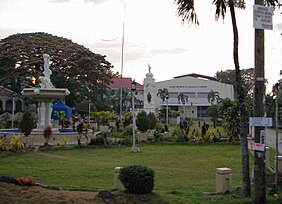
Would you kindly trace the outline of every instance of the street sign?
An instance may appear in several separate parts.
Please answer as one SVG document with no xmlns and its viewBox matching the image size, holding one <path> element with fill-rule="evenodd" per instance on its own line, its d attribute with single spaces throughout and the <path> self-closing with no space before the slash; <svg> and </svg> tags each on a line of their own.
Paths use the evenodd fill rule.
<svg viewBox="0 0 282 204">
<path fill-rule="evenodd" d="M 258 143 L 252 142 L 248 142 L 248 149 L 253 150 L 261 151 L 264 152 L 265 150 L 265 144 Z"/>
<path fill-rule="evenodd" d="M 269 127 L 273 126 L 272 125 L 272 118 L 266 117 L 251 117 L 249 118 L 250 120 L 250 125 L 253 126 Z"/>
<path fill-rule="evenodd" d="M 271 30 L 273 29 L 273 25 L 272 20 L 273 11 L 272 7 L 264 6 L 255 4 L 253 7 L 253 27 L 256 29 L 264 29 Z"/>
</svg>

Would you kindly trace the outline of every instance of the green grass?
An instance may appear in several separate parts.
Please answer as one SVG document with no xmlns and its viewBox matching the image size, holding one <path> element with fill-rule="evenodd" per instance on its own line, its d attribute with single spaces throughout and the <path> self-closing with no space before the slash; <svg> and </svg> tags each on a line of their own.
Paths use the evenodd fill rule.
<svg viewBox="0 0 282 204">
<path fill-rule="evenodd" d="M 15 153 L 9 152 L 0 153 L 0 175 L 5 175 L 15 177 L 32 177 L 36 182 L 48 185 L 59 186 L 66 189 L 71 189 L 77 187 L 86 190 L 97 190 L 105 189 L 109 190 L 113 188 L 114 168 L 118 166 L 125 166 L 135 164 L 139 164 L 147 166 L 153 169 L 156 175 L 154 191 L 168 200 L 178 203 L 228 203 L 249 202 L 251 199 L 242 199 L 240 195 L 240 191 L 235 188 L 241 185 L 241 166 L 240 145 L 219 144 L 199 145 L 169 145 L 155 144 L 151 145 L 138 146 L 142 152 L 136 153 L 130 153 L 130 147 L 83 147 L 71 146 L 34 151 L 28 151 Z M 226 195 L 202 195 L 202 192 L 215 192 L 216 167 L 228 167 L 232 169 L 232 187 L 238 193 Z M 215 197 L 215 201 L 211 198 Z"/>
</svg>

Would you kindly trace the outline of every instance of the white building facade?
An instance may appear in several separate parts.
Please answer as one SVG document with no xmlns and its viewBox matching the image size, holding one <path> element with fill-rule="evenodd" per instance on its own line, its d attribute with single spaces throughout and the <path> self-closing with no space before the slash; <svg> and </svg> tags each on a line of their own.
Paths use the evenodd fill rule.
<svg viewBox="0 0 282 204">
<path fill-rule="evenodd" d="M 207 108 L 211 105 L 208 101 L 208 95 L 211 90 L 219 93 L 219 97 L 223 99 L 228 98 L 234 101 L 234 90 L 233 85 L 218 82 L 215 78 L 197 74 L 192 74 L 175 77 L 172 79 L 164 81 L 156 82 L 150 70 L 149 71 L 144 79 L 144 109 L 147 113 L 150 112 L 158 113 L 162 106 L 168 106 L 171 108 L 180 112 L 182 117 L 195 118 L 203 118 L 208 117 L 207 112 Z M 161 98 L 158 95 L 158 89 L 168 89 L 169 98 L 163 102 Z M 178 97 L 179 93 L 183 93 L 184 95 L 188 97 L 188 101 L 184 103 L 178 101 Z M 151 95 L 149 98 L 152 100 L 148 102 L 148 96 L 149 92 Z"/>
</svg>

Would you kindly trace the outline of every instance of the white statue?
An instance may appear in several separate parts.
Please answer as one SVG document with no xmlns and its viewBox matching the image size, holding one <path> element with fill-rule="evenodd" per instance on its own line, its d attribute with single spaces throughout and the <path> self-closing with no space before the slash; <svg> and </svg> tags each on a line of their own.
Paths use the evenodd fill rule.
<svg viewBox="0 0 282 204">
<path fill-rule="evenodd" d="M 50 56 L 47 54 L 43 54 L 44 62 L 44 70 L 43 72 L 44 76 L 40 76 L 39 78 L 41 83 L 40 82 L 40 87 L 43 88 L 55 88 L 52 83 L 50 79 L 50 77 L 52 73 L 52 72 L 49 67 L 50 67 Z"/>
</svg>

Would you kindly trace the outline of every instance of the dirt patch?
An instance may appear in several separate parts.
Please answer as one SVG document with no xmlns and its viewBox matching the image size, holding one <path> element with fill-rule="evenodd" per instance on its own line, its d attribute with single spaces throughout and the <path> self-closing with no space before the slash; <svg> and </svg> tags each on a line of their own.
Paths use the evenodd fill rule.
<svg viewBox="0 0 282 204">
<path fill-rule="evenodd" d="M 97 192 L 89 192 L 67 191 L 60 191 L 44 189 L 35 186 L 33 187 L 18 186 L 13 184 L 9 184 L 0 182 L 0 197 L 1 203 L 6 204 L 20 203 L 22 204 L 33 203 L 48 204 L 52 203 L 56 204 L 65 203 L 77 203 L 81 204 L 96 203 L 103 203 L 99 197 Z"/>
</svg>

